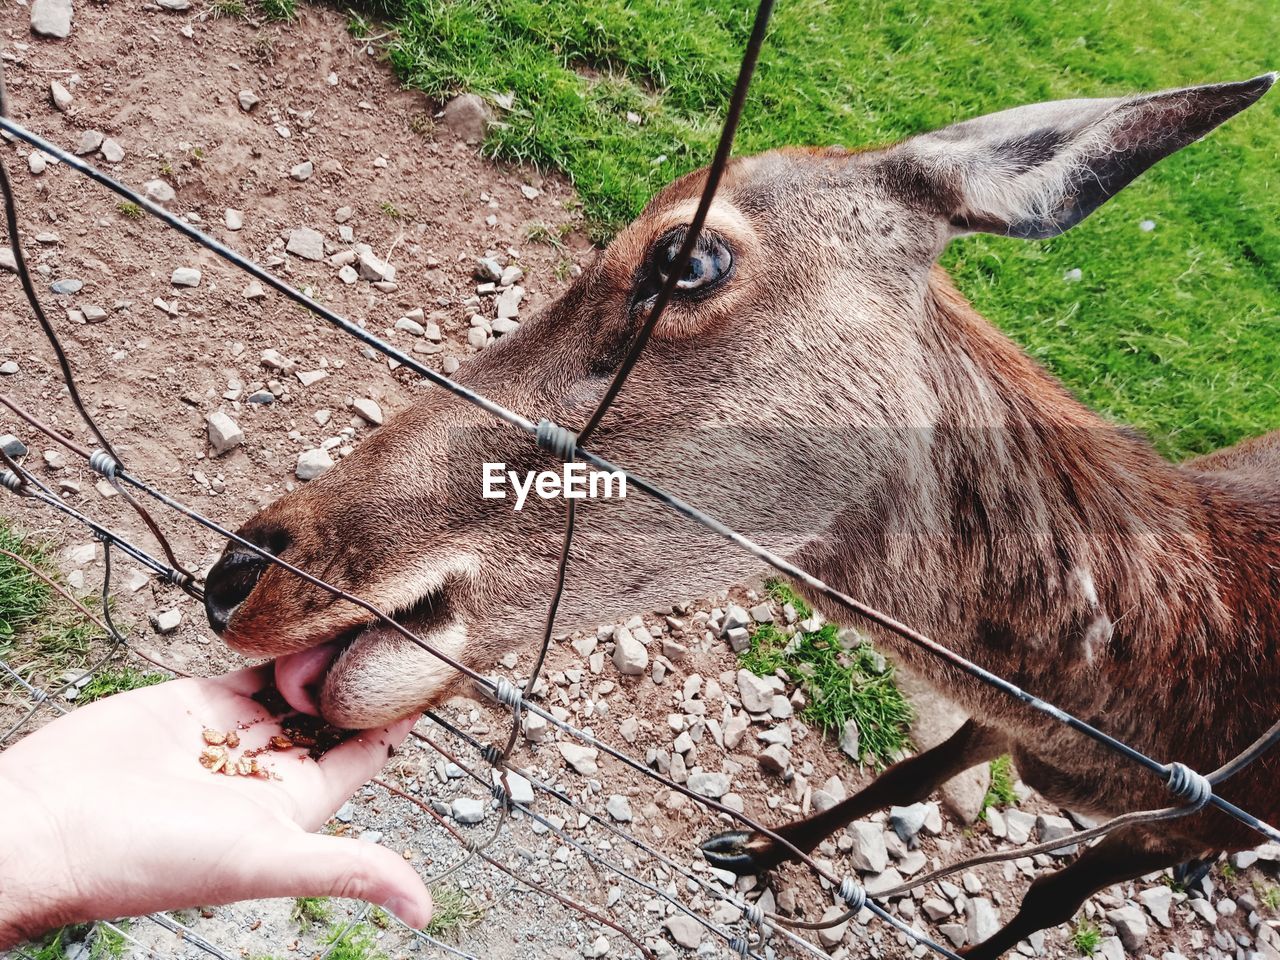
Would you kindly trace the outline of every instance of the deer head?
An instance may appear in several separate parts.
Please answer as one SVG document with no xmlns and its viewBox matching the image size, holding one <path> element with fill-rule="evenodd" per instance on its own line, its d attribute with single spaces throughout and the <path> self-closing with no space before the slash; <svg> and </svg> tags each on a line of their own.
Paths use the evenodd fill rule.
<svg viewBox="0 0 1280 960">
<path fill-rule="evenodd" d="M 673 490 L 784 556 L 829 562 L 877 520 L 887 487 L 911 469 L 911 445 L 889 440 L 953 417 L 981 424 L 987 408 L 947 390 L 950 331 L 930 304 L 936 293 L 935 261 L 951 238 L 973 230 L 1040 239 L 1068 230 L 1158 160 L 1201 137 L 1265 93 L 1271 76 L 1127 98 L 1053 102 L 1002 111 L 875 150 L 782 149 L 730 163 L 691 264 L 616 404 L 592 440 L 591 449 Z M 335 468 L 249 519 L 239 534 L 389 612 L 434 646 L 483 673 L 507 650 L 531 648 L 539 636 L 559 548 L 563 503 L 530 497 L 525 504 L 481 497 L 485 462 L 522 473 L 559 467 L 527 437 L 447 393 L 429 388 Z M 232 647 L 248 655 L 279 657 L 276 679 L 292 704 L 345 726 L 377 725 L 439 701 L 461 680 L 456 671 L 357 609 L 232 545 L 207 577 L 209 620 Z M 463 366 L 457 380 L 535 421 L 544 417 L 576 429 L 593 410 L 666 276 L 697 202 L 704 174 L 695 171 L 663 189 L 557 302 Z M 757 571 L 748 558 L 633 492 L 625 500 L 583 501 L 560 623 L 566 631 L 738 582 Z M 840 442 L 855 428 L 860 442 Z"/>
</svg>

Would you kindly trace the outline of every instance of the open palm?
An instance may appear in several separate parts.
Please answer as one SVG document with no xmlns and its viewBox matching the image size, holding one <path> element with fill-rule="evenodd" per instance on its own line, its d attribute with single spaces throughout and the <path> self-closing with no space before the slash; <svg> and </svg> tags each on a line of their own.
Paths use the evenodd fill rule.
<svg viewBox="0 0 1280 960">
<path fill-rule="evenodd" d="M 139 914 L 156 910 L 271 896 L 343 896 L 379 902 L 413 926 L 429 921 L 432 901 L 415 872 L 400 856 L 376 844 L 312 833 L 362 784 L 375 775 L 412 727 L 412 719 L 356 735 L 314 761 L 301 749 L 263 752 L 258 761 L 273 777 L 230 776 L 212 772 L 200 763 L 203 730 L 239 730 L 240 751 L 263 746 L 282 727 L 252 696 L 270 684 L 270 665 L 208 679 L 181 679 L 115 696 L 64 716 L 0 754 L 0 806 L 7 810 L 0 842 L 0 942 L 69 922 Z"/>
</svg>

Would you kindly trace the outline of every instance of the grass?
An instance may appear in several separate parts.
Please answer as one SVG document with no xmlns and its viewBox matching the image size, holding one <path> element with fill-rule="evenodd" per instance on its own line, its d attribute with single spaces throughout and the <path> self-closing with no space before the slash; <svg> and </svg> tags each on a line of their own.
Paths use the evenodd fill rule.
<svg viewBox="0 0 1280 960">
<path fill-rule="evenodd" d="M 257 0 L 257 5 L 262 15 L 267 21 L 286 22 L 295 20 L 297 16 L 296 5 L 296 0 Z"/>
<path fill-rule="evenodd" d="M 102 636 L 98 628 L 67 607 L 46 584 L 17 562 L 0 554 L 0 656 L 23 675 L 47 679 L 70 668 L 83 665 L 91 651 L 93 642 Z M 0 547 L 23 558 L 48 575 L 56 577 L 56 566 L 43 546 L 23 537 L 0 517 Z"/>
<path fill-rule="evenodd" d="M 67 960 L 72 946 L 84 941 L 88 942 L 88 960 L 117 960 L 125 954 L 126 941 L 122 934 L 101 924 L 81 924 L 61 928 L 37 940 L 26 954 L 32 960 Z M 121 920 L 116 924 L 122 926 L 128 922 Z"/>
<path fill-rule="evenodd" d="M 1280 308 L 1280 97 L 1275 92 L 1208 138 L 1157 166 L 1077 230 L 1043 243 L 974 236 L 953 245 L 945 261 L 975 304 L 1103 414 L 1145 430 L 1171 456 L 1199 453 L 1280 426 Z M 1045 4 L 1029 0 L 981 0 L 957 5 L 934 0 L 797 0 L 777 7 L 740 130 L 737 150 L 748 153 L 787 144 L 873 145 L 1007 106 L 1050 99 L 1108 95 L 1252 76 L 1277 67 L 1275 6 L 1268 0 L 1110 0 L 1105 4 Z M 560 169 L 573 178 L 600 239 L 634 216 L 660 186 L 709 159 L 755 7 L 747 0 L 378 0 L 373 4 L 394 26 L 387 53 L 403 81 L 439 98 L 470 89 L 492 100 L 514 94 L 485 146 L 496 157 Z M 1078 284 L 1061 280 L 1074 267 L 1084 272 Z M 1157 224 L 1151 233 L 1138 230 L 1144 218 Z"/>
<path fill-rule="evenodd" d="M 131 201 L 122 201 L 117 204 L 117 209 L 120 214 L 126 218 L 132 220 L 140 220 L 144 215 L 144 211 L 140 205 Z"/>
<path fill-rule="evenodd" d="M 242 0 L 213 0 L 211 7 L 215 18 L 226 18 L 243 19 L 248 15 Z"/>
<path fill-rule="evenodd" d="M 1087 921 L 1081 921 L 1077 926 L 1072 936 L 1071 942 L 1078 951 L 1087 956 L 1093 956 L 1101 944 L 1102 940 L 1102 933 L 1099 927 Z"/>
<path fill-rule="evenodd" d="M 327 898 L 317 897 L 296 897 L 289 916 L 302 927 L 314 924 L 328 923 L 330 919 L 330 912 L 328 906 Z"/>
<path fill-rule="evenodd" d="M 382 213 L 390 219 L 395 221 L 412 219 L 408 213 L 387 199 L 379 203 L 379 208 Z"/>
<path fill-rule="evenodd" d="M 992 807 L 1003 808 L 1017 805 L 1017 796 L 1014 790 L 1014 782 L 1012 758 L 1006 753 L 990 763 L 990 785 L 982 804 L 982 812 L 985 816 L 986 810 Z"/>
<path fill-rule="evenodd" d="M 455 939 L 459 933 L 473 926 L 484 918 L 486 911 L 456 884 L 441 883 L 433 886 L 431 892 L 434 905 L 434 912 L 425 930 L 430 935 L 437 938 Z"/>
<path fill-rule="evenodd" d="M 144 672 L 128 666 L 107 666 L 96 672 L 92 678 L 81 690 L 76 699 L 78 705 L 90 703 L 115 694 L 154 685 L 170 679 L 167 675 L 156 672 Z"/>
<path fill-rule="evenodd" d="M 848 719 L 854 720 L 859 730 L 859 761 L 880 767 L 889 763 L 909 745 L 907 733 L 913 713 L 893 679 L 893 670 L 868 643 L 848 648 L 840 639 L 838 625 L 828 622 L 815 632 L 798 631 L 790 638 L 777 625 L 761 624 L 752 631 L 750 647 L 740 655 L 740 664 L 760 676 L 771 675 L 780 668 L 801 681 L 807 700 L 799 716 L 837 737 Z M 809 618 L 813 612 L 787 584 L 771 579 L 765 588 L 778 605 L 793 603 L 800 621 Z"/>
<path fill-rule="evenodd" d="M 377 948 L 375 941 L 375 932 L 366 924 L 362 923 L 354 925 L 348 931 L 345 924 L 334 923 L 324 941 L 330 948 L 327 955 L 330 960 L 386 960 L 385 954 Z"/>
<path fill-rule="evenodd" d="M 1262 903 L 1273 912 L 1280 912 L 1280 886 L 1260 884 L 1258 892 Z"/>
</svg>

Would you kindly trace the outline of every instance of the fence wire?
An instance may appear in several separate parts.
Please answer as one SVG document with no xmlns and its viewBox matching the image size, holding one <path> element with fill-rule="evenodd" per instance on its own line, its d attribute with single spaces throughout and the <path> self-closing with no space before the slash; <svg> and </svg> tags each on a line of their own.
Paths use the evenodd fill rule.
<svg viewBox="0 0 1280 960">
<path fill-rule="evenodd" d="M 0 487 L 62 513 L 88 528 L 104 548 L 103 616 L 99 619 L 51 580 L 49 584 L 99 626 L 110 642 L 106 655 L 82 675 L 52 690 L 37 687 L 0 659 L 0 673 L 31 700 L 30 710 L 0 736 L 0 747 L 46 709 L 66 713 L 59 697 L 116 657 L 132 653 L 158 666 L 165 666 L 127 641 L 110 621 L 111 553 L 113 547 L 166 583 L 200 598 L 198 579 L 178 561 L 160 525 L 129 491 L 136 491 L 244 549 L 359 608 L 461 673 L 512 713 L 504 746 L 481 742 L 433 712 L 426 713 L 436 727 L 477 752 L 497 777 L 486 779 L 433 738 L 418 733 L 418 738 L 490 791 L 497 804 L 496 825 L 483 842 L 467 838 L 421 800 L 384 781 L 376 786 L 421 808 L 461 844 L 464 857 L 430 879 L 443 879 L 478 857 L 526 887 L 627 938 L 645 957 L 653 954 L 636 935 L 588 907 L 518 875 L 486 852 L 502 833 L 512 810 L 541 824 L 588 861 L 668 903 L 670 908 L 691 918 L 740 957 L 761 957 L 767 938 L 776 934 L 804 953 L 827 955 L 792 931 L 833 927 L 867 911 L 920 945 L 953 960 L 958 956 L 894 916 L 881 903 L 971 866 L 1058 849 L 1097 838 L 1121 826 L 1186 816 L 1211 804 L 1270 839 L 1280 841 L 1280 831 L 1224 799 L 1213 789 L 1280 741 L 1280 720 L 1233 760 L 1207 776 L 1176 762 L 1161 762 L 961 656 L 896 619 L 837 590 L 705 512 L 583 447 L 620 393 L 690 260 L 728 158 L 772 9 L 772 0 L 761 0 L 721 134 L 695 216 L 686 231 L 678 257 L 603 398 L 578 435 L 546 418 L 537 422 L 451 380 L 331 310 L 107 174 L 9 119 L 0 74 L 0 128 L 140 207 L 170 227 L 361 342 L 526 435 L 564 462 L 583 462 L 626 476 L 629 484 L 867 622 L 895 634 L 954 667 L 1144 767 L 1162 780 L 1179 803 L 1166 809 L 1128 813 L 1094 828 L 1038 846 L 976 857 L 926 874 L 872 899 L 851 876 L 837 877 L 778 833 L 713 798 L 701 796 L 534 703 L 563 591 L 574 525 L 573 501 L 568 499 L 556 578 L 534 667 L 521 687 L 502 677 L 485 677 L 436 649 L 368 601 L 343 590 L 248 541 L 129 471 L 82 403 L 69 358 L 41 306 L 22 253 L 17 206 L 4 162 L 0 168 L 9 238 L 23 292 L 56 355 L 73 403 L 101 446 L 92 452 L 63 436 L 9 398 L 0 396 L 0 404 L 83 460 L 114 487 L 135 510 L 164 553 L 162 560 L 66 503 L 18 461 L 1 451 Z M 719 887 L 511 762 L 525 710 L 539 716 L 564 733 L 606 753 L 630 769 L 777 842 L 832 890 L 848 911 L 825 922 L 808 922 L 769 912 Z M 741 914 L 739 933 L 703 916 L 676 896 L 594 851 L 511 794 L 511 773 L 662 865 Z M 230 960 L 220 950 L 165 913 L 146 918 L 219 960 Z M 470 956 L 417 931 L 411 934 L 455 956 Z M 141 947 L 127 932 L 107 923 L 108 928 Z"/>
</svg>

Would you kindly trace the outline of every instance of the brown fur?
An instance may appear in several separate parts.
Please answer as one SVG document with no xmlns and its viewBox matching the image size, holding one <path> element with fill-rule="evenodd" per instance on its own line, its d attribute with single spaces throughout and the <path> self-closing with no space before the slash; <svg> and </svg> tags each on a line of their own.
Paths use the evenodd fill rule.
<svg viewBox="0 0 1280 960">
<path fill-rule="evenodd" d="M 1096 416 L 967 305 L 933 261 L 963 222 L 1035 237 L 1065 229 L 1154 161 L 1257 98 L 1271 82 L 1270 78 L 1119 101 L 1073 101 L 993 115 L 879 151 L 784 150 L 732 162 L 706 224 L 733 252 L 733 274 L 710 298 L 673 300 L 591 448 L 657 482 L 838 587 L 907 622 L 960 653 L 1157 758 L 1208 772 L 1248 744 L 1274 720 L 1274 692 L 1280 677 L 1280 432 L 1180 466 L 1165 462 L 1145 440 Z M 531 441 L 439 390 L 393 418 L 336 468 L 249 520 L 241 534 L 403 618 L 428 642 L 482 672 L 507 650 L 535 643 L 556 565 L 562 505 L 532 500 L 523 512 L 479 497 L 481 462 L 499 460 L 520 471 L 550 465 Z M 698 171 L 666 188 L 552 307 L 463 366 L 458 380 L 524 415 L 579 427 L 595 407 L 645 312 L 644 287 L 656 238 L 688 220 L 705 179 Z M 848 818 L 927 794 L 939 778 L 1010 749 L 1025 780 L 1059 805 L 1104 814 L 1167 805 L 1171 797 L 1154 776 L 882 631 L 878 637 L 979 717 L 947 744 L 905 763 L 827 815 L 781 828 L 807 849 Z M 354 609 L 274 568 L 245 574 L 244 557 L 232 549 L 208 578 L 210 610 L 238 650 L 272 657 L 349 634 L 355 637 L 324 680 L 320 708 L 335 723 L 370 726 L 439 702 L 463 682 L 457 672 Z M 635 493 L 622 502 L 582 502 L 560 629 L 590 629 L 601 619 L 703 593 L 760 572 L 747 556 Z M 1017 918 L 973 955 L 993 958 L 1032 930 L 1067 918 L 1096 886 L 1214 851 L 1251 845 L 1258 837 L 1232 820 L 1207 812 L 1154 829 L 1118 834 L 1030 892 Z M 1223 785 L 1221 793 L 1271 821 L 1280 813 L 1275 752 Z M 763 868 L 784 858 L 765 836 L 747 840 L 742 863 Z M 1012 140 L 1009 132 L 1036 127 L 1053 134 Z"/>
</svg>

